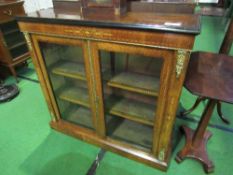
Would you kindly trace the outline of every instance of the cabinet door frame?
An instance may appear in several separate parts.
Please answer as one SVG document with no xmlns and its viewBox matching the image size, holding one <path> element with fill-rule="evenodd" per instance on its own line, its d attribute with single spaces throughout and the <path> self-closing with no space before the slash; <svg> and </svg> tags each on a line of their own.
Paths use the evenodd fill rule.
<svg viewBox="0 0 233 175">
<path fill-rule="evenodd" d="M 163 59 L 163 64 L 162 69 L 160 75 L 160 82 L 159 93 L 158 97 L 157 106 L 160 106 L 156 110 L 153 132 L 153 138 L 152 152 L 155 157 L 158 150 L 158 146 L 160 137 L 160 133 L 166 110 L 166 104 L 168 96 L 169 84 L 173 69 L 174 59 L 174 50 L 168 50 L 164 49 L 133 45 L 129 44 L 130 45 L 124 44 L 119 44 L 111 42 L 91 41 L 91 58 L 94 63 L 95 77 L 97 89 L 96 90 L 97 97 L 96 101 L 98 101 L 99 107 L 99 112 L 97 121 L 98 121 L 97 125 L 102 127 L 99 127 L 101 133 L 105 136 L 106 130 L 104 122 L 105 120 L 105 116 L 103 100 L 103 93 L 101 77 L 100 64 L 100 59 L 98 51 L 101 50 L 112 52 L 119 52 L 131 54 L 138 54 L 151 57 L 154 57 L 154 59 Z"/>
<path fill-rule="evenodd" d="M 86 41 L 84 40 L 78 39 L 66 38 L 54 36 L 49 36 L 33 34 L 31 36 L 33 45 L 35 50 L 35 52 L 41 72 L 42 73 L 44 78 L 44 82 L 47 88 L 48 96 L 49 94 L 51 104 L 54 110 L 54 117 L 55 121 L 57 121 L 62 120 L 58 105 L 55 98 L 55 94 L 54 94 L 49 76 L 46 67 L 39 43 L 40 42 L 44 42 L 54 44 L 68 45 L 81 47 L 83 52 L 83 57 L 87 82 L 89 97 L 90 108 L 92 115 L 91 115 L 94 128 L 95 130 L 96 128 L 96 121 L 94 116 L 93 103 L 91 87 L 90 83 L 90 74 L 87 51 L 86 50 Z"/>
</svg>

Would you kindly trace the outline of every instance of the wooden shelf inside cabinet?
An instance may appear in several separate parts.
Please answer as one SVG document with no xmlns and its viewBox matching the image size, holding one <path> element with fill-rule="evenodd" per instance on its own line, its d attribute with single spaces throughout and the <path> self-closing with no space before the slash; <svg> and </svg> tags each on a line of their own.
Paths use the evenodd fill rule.
<svg viewBox="0 0 233 175">
<path fill-rule="evenodd" d="M 87 89 L 82 87 L 70 86 L 71 87 L 67 87 L 60 91 L 59 96 L 60 99 L 73 103 L 78 104 L 85 107 L 89 108 L 90 107 L 89 100 L 88 91 Z"/>
<path fill-rule="evenodd" d="M 30 53 L 28 52 L 25 53 L 25 52 L 22 54 L 21 54 L 18 56 L 13 57 L 14 62 L 15 61 L 22 60 L 26 61 L 28 58 L 29 56 L 30 58 Z"/>
<path fill-rule="evenodd" d="M 10 46 L 9 48 L 8 46 L 9 50 L 15 49 L 23 45 L 26 45 L 26 42 L 24 41 L 20 41 L 22 42 L 15 43 L 15 44 Z"/>
<path fill-rule="evenodd" d="M 63 115 L 65 120 L 71 122 L 75 124 L 79 124 L 78 125 L 86 127 L 90 129 L 93 129 L 93 127 L 91 113 L 90 109 L 88 109 L 84 107 L 71 107 L 69 108 L 65 111 Z"/>
<path fill-rule="evenodd" d="M 150 152 L 152 145 L 152 138 L 153 128 L 149 126 L 145 125 L 130 121 L 126 119 L 122 119 L 120 122 L 116 123 L 116 126 L 111 128 L 107 126 L 107 131 L 108 137 L 109 137 L 133 146 L 145 150 L 146 152 Z"/>
<path fill-rule="evenodd" d="M 112 87 L 119 88 L 130 91 L 140 93 L 146 95 L 154 96 L 158 96 L 159 86 L 159 82 L 160 82 L 159 78 L 157 78 L 150 76 L 145 75 L 137 73 L 127 72 L 123 72 L 119 74 L 118 74 L 111 79 L 108 83 L 108 85 Z"/>
<path fill-rule="evenodd" d="M 25 42 L 23 43 L 27 44 L 26 43 L 24 36 L 23 37 L 22 33 L 17 33 L 14 35 L 10 34 L 12 35 L 7 35 L 5 38 L 5 40 L 7 44 L 8 48 L 14 48 L 16 44 L 17 45 L 19 43 Z"/>
<path fill-rule="evenodd" d="M 154 105 L 145 103 L 143 102 L 130 99 L 122 98 L 114 96 L 112 96 L 105 101 L 107 105 L 108 104 L 109 104 L 108 107 L 107 107 L 110 114 L 125 118 L 133 121 L 148 125 L 152 126 L 154 125 L 155 109 L 155 103 Z"/>
<path fill-rule="evenodd" d="M 27 49 L 27 45 L 22 45 L 20 46 L 15 49 L 10 50 L 10 54 L 12 55 L 12 59 L 15 61 L 19 60 L 23 60 L 21 61 L 28 59 L 29 56 L 30 58 L 30 54 Z"/>
<path fill-rule="evenodd" d="M 85 72 L 85 67 L 83 63 L 78 63 L 74 62 L 64 61 L 65 62 L 60 62 L 56 64 L 52 70 L 53 73 L 59 75 L 60 75 L 71 78 L 82 80 L 86 81 Z"/>
<path fill-rule="evenodd" d="M 19 28 L 12 28 L 14 29 L 10 29 L 5 32 L 2 33 L 5 35 L 5 36 L 11 34 L 18 32 L 19 32 Z"/>
</svg>

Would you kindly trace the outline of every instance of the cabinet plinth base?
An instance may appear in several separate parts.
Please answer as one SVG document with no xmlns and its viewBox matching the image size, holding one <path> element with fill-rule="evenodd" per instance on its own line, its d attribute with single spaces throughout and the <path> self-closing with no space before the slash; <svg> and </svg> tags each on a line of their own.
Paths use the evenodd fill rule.
<svg viewBox="0 0 233 175">
<path fill-rule="evenodd" d="M 178 153 L 176 157 L 176 161 L 179 163 L 186 158 L 191 158 L 195 159 L 203 164 L 204 169 L 206 173 L 210 173 L 213 172 L 214 168 L 214 164 L 213 163 L 208 157 L 208 155 L 206 149 L 206 145 L 209 139 L 212 135 L 212 133 L 208 131 L 205 132 L 204 136 L 200 141 L 199 139 L 199 144 L 193 144 L 194 131 L 191 129 L 185 126 L 182 126 L 182 128 L 185 134 L 186 142 L 186 143 L 182 150 Z"/>
<path fill-rule="evenodd" d="M 96 145 L 104 149 L 121 155 L 133 160 L 138 161 L 145 164 L 155 168 L 157 168 L 163 171 L 167 170 L 168 166 L 167 162 L 164 162 L 160 161 L 150 154 L 135 148 L 126 145 L 116 141 L 107 137 L 102 138 L 96 135 L 93 131 L 89 130 L 83 128 L 68 122 L 61 120 L 57 121 L 52 121 L 50 122 L 50 126 L 54 129 L 65 134 L 75 137 L 88 143 Z"/>
</svg>

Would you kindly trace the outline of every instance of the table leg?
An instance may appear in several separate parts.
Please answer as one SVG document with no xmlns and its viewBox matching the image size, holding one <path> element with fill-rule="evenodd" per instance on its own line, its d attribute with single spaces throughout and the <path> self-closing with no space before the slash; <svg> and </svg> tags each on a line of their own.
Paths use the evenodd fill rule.
<svg viewBox="0 0 233 175">
<path fill-rule="evenodd" d="M 212 136 L 211 132 L 207 131 L 206 130 L 207 127 L 215 106 L 217 102 L 216 100 L 209 100 L 209 101 L 203 113 L 197 129 L 194 131 L 191 129 L 185 126 L 182 127 L 185 133 L 186 141 L 186 143 L 183 149 L 178 153 L 176 157 L 176 161 L 179 163 L 185 158 L 193 158 L 199 161 L 203 164 L 205 172 L 208 173 L 213 172 L 214 168 L 214 164 L 212 162 L 208 157 L 206 146 L 208 139 Z"/>
<path fill-rule="evenodd" d="M 185 116 L 189 114 L 195 110 L 196 108 L 200 103 L 201 102 L 207 99 L 204 97 L 199 96 L 192 107 L 188 110 L 183 112 L 182 111 L 180 115 L 183 116 Z"/>
</svg>

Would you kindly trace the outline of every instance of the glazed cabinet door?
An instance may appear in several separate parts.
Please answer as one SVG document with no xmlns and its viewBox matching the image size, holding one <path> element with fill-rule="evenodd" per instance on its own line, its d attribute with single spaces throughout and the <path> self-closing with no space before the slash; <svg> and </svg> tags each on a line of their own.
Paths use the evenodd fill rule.
<svg viewBox="0 0 233 175">
<path fill-rule="evenodd" d="M 56 120 L 62 120 L 87 129 L 93 130 L 95 129 L 94 120 L 92 116 L 92 112 L 89 91 L 89 86 L 88 75 L 85 62 L 86 55 L 85 46 L 85 42 L 81 40 L 75 40 L 67 38 L 50 37 L 46 36 L 32 35 L 32 39 L 35 50 L 36 55 L 42 71 L 43 76 L 45 80 L 48 93 L 50 97 L 55 114 Z"/>
<path fill-rule="evenodd" d="M 99 110 L 98 129 L 102 131 L 108 139 L 117 144 L 125 146 L 129 148 L 139 149 L 149 153 L 156 152 L 159 135 L 157 125 L 159 128 L 165 109 L 165 103 L 167 98 L 169 77 L 170 77 L 172 64 L 173 52 L 160 49 L 138 46 L 100 42 L 91 42 L 92 59 L 94 63 L 96 86 L 101 88 L 97 90 L 97 96 L 99 106 Z"/>
</svg>

